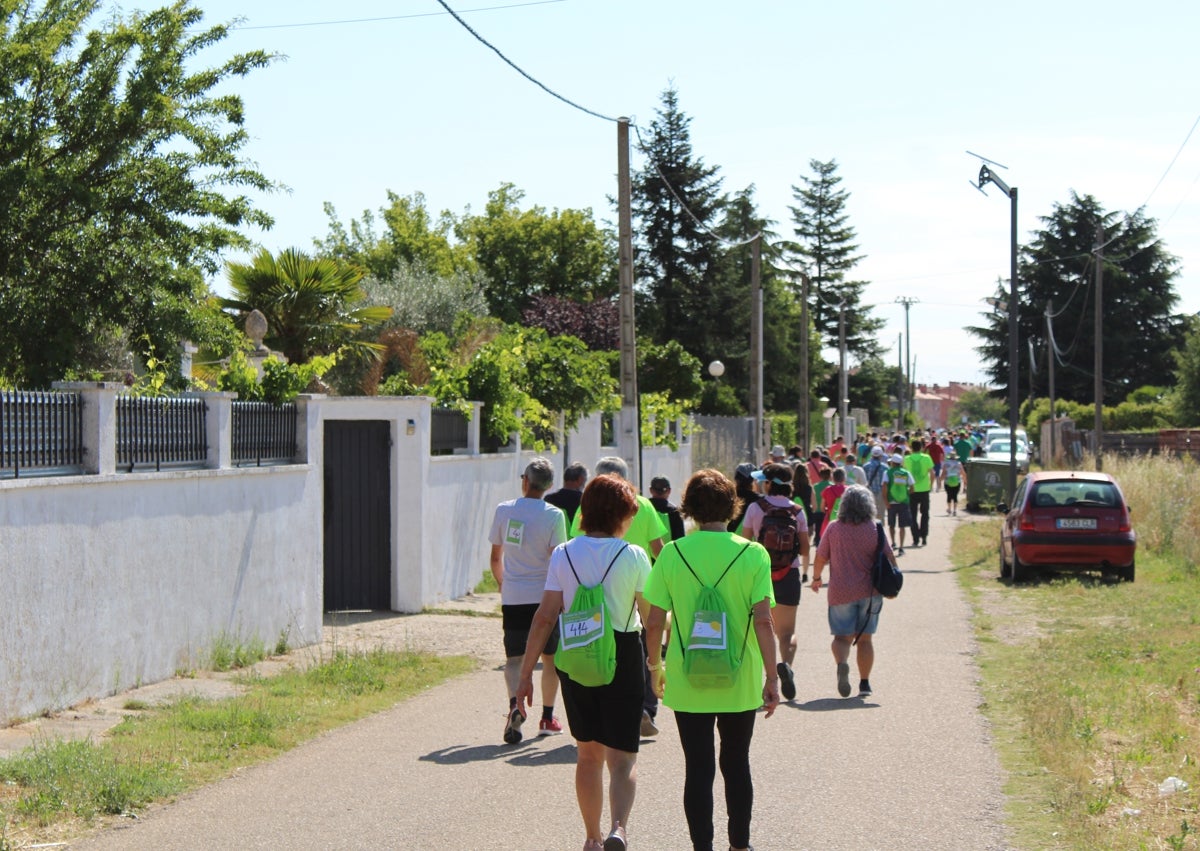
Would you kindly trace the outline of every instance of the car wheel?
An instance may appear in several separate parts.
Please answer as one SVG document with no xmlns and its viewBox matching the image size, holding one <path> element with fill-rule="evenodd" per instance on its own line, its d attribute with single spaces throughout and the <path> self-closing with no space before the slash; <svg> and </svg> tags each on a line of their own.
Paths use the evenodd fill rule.
<svg viewBox="0 0 1200 851">
<path fill-rule="evenodd" d="M 1118 576 L 1121 581 L 1128 582 L 1133 582 L 1135 579 L 1135 562 L 1131 562 L 1129 566 L 1118 569 Z"/>
<path fill-rule="evenodd" d="M 1000 566 L 1000 578 L 1009 578 L 1011 575 L 1011 568 L 1004 558 L 1003 546 L 1001 543 L 999 556 Z"/>
<path fill-rule="evenodd" d="M 1011 566 L 1011 578 L 1014 583 L 1024 582 L 1030 578 L 1030 571 L 1029 566 L 1023 564 L 1019 559 L 1014 548 Z"/>
</svg>

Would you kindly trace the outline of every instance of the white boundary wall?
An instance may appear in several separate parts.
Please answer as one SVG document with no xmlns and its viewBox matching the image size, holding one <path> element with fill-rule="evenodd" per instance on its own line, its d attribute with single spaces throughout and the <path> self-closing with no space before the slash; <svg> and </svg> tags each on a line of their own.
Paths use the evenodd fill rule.
<svg viewBox="0 0 1200 851">
<path fill-rule="evenodd" d="M 369 420 L 389 422 L 393 611 L 415 612 L 468 593 L 488 568 L 488 532 L 496 504 L 520 495 L 519 476 L 535 451 L 430 457 L 431 398 L 363 398 L 301 397 L 300 464 L 257 468 L 229 468 L 228 394 L 215 394 L 210 403 L 212 469 L 115 474 L 101 456 L 95 459 L 98 474 L 0 481 L 0 724 L 58 709 L 205 665 L 218 638 L 240 644 L 257 640 L 272 648 L 282 635 L 292 647 L 320 642 L 323 622 L 323 435 L 325 420 Z M 592 469 L 597 458 L 617 452 L 601 446 L 599 416 L 587 418 L 566 440 L 566 453 L 549 454 L 559 485 L 564 462 L 580 461 Z M 642 450 L 642 480 L 668 475 L 679 498 L 690 469 L 690 444 L 675 452 L 659 446 Z M 111 420 L 100 416 L 101 445 L 112 437 Z"/>
</svg>

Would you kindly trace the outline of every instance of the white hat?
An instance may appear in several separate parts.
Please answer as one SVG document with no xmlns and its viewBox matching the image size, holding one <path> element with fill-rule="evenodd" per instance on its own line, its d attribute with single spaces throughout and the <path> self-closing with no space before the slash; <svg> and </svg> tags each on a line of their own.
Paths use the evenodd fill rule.
<svg viewBox="0 0 1200 851">
<path fill-rule="evenodd" d="M 904 459 L 902 455 L 898 454 L 893 454 L 889 460 L 891 463 L 902 464 Z"/>
<path fill-rule="evenodd" d="M 871 455 L 874 457 L 880 457 L 884 455 L 884 450 L 882 446 L 876 445 L 871 448 Z"/>
</svg>

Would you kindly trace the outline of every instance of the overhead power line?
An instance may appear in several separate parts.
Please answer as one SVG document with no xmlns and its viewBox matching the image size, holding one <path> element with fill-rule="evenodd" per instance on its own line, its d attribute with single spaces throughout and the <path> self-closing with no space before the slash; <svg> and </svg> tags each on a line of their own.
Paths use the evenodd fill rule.
<svg viewBox="0 0 1200 851">
<path fill-rule="evenodd" d="M 606 121 L 616 123 L 617 119 L 585 107 L 569 99 L 553 90 L 525 71 L 497 48 L 485 39 L 468 24 L 443 0 L 436 1 L 464 28 L 479 41 L 494 52 L 507 64 L 525 78 L 552 96 L 580 111 Z"/>
<path fill-rule="evenodd" d="M 236 26 L 237 30 L 262 30 L 322 27 L 382 22 L 441 16 L 444 12 L 426 12 L 391 16 L 364 18 L 262 25 Z M 462 10 L 466 13 L 504 10 L 532 6 L 565 2 L 565 0 L 532 0 L 526 2 Z"/>
</svg>

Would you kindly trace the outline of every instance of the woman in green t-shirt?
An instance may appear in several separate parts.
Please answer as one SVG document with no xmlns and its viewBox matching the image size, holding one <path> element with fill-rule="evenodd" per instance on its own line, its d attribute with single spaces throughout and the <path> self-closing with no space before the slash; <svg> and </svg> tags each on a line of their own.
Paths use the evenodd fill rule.
<svg viewBox="0 0 1200 851">
<path fill-rule="evenodd" d="M 715 724 L 721 743 L 721 762 L 729 823 L 729 842 L 731 849 L 748 849 L 752 796 L 749 750 L 757 709 L 763 705 L 769 718 L 781 699 L 771 609 L 773 602 L 770 556 L 762 546 L 727 531 L 727 524 L 736 512 L 738 501 L 734 484 L 719 471 L 709 469 L 696 472 L 688 482 L 679 510 L 697 523 L 698 531 L 663 548 L 648 577 L 643 596 L 650 606 L 644 629 L 655 690 L 674 714 L 685 759 L 684 808 L 694 849 L 713 848 L 713 787 L 716 765 L 713 729 Z M 697 604 L 705 585 L 719 593 L 726 616 L 725 641 L 741 647 L 741 663 L 730 686 L 706 689 L 693 684 L 684 673 L 684 649 L 697 635 L 686 626 L 697 622 Z M 673 611 L 674 631 L 667 658 L 672 674 L 667 678 L 660 655 L 661 638 L 668 611 Z"/>
</svg>

